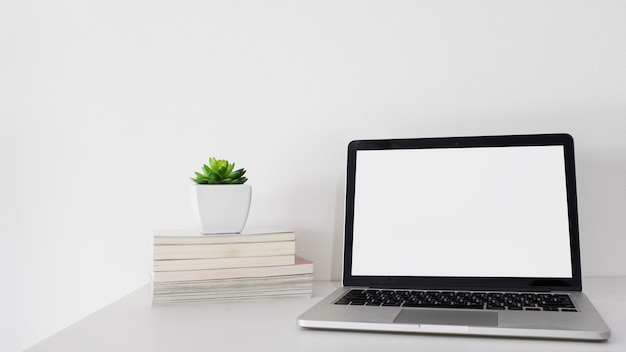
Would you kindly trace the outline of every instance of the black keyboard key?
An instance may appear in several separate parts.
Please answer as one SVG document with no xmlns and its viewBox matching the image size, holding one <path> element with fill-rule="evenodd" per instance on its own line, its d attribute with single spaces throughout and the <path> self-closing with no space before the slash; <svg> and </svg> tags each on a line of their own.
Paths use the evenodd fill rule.
<svg viewBox="0 0 626 352">
<path fill-rule="evenodd" d="M 367 305 L 368 302 L 364 300 L 354 300 L 349 302 L 350 305 Z"/>
<path fill-rule="evenodd" d="M 380 306 L 389 307 L 412 307 L 435 308 L 471 309 L 506 310 L 557 311 L 577 311 L 569 296 L 565 294 L 533 293 L 516 293 L 453 291 L 394 290 L 384 289 L 386 290 L 369 289 L 365 290 L 351 290 L 334 303 L 340 305 Z"/>
</svg>

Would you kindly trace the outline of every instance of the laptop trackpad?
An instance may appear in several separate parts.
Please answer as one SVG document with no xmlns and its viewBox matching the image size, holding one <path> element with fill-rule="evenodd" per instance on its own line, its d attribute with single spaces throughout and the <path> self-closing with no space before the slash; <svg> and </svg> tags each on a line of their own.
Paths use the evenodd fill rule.
<svg viewBox="0 0 626 352">
<path fill-rule="evenodd" d="M 403 309 L 395 319 L 393 323 L 408 324 L 422 324 L 468 326 L 498 326 L 498 313 L 489 311 L 465 311 L 449 310 Z"/>
</svg>

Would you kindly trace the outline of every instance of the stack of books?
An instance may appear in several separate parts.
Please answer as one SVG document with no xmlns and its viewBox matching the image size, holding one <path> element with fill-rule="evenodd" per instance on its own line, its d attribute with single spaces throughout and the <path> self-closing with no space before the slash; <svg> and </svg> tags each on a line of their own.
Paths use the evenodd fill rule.
<svg viewBox="0 0 626 352">
<path fill-rule="evenodd" d="M 182 231 L 158 231 L 154 233 L 153 258 L 153 304 L 206 301 L 229 301 L 285 297 L 310 296 L 312 291 L 313 275 L 313 263 L 295 255 L 295 233 L 290 231 L 257 231 L 232 234 L 203 235 L 198 232 Z"/>
</svg>

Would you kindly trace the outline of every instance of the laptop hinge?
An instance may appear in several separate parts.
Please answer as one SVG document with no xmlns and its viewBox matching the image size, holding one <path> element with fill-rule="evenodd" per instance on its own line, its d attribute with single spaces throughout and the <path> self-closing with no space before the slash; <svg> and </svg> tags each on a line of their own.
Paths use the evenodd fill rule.
<svg viewBox="0 0 626 352">
<path fill-rule="evenodd" d="M 558 289 L 547 287 L 535 287 L 531 288 L 527 287 L 523 288 L 515 288 L 511 287 L 505 288 L 480 288 L 476 287 L 454 288 L 432 287 L 399 287 L 396 285 L 377 285 L 375 286 L 368 286 L 367 289 L 378 290 L 425 290 L 448 291 L 472 291 L 495 292 L 541 292 L 564 291 L 571 291 L 564 288 Z"/>
</svg>

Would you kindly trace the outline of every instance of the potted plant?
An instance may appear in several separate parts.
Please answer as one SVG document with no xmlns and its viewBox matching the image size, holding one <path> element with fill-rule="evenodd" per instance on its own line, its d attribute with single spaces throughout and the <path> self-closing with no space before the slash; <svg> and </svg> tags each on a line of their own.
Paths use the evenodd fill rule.
<svg viewBox="0 0 626 352">
<path fill-rule="evenodd" d="M 200 223 L 202 234 L 233 233 L 240 233 L 244 228 L 248 215 L 251 199 L 251 186 L 244 184 L 248 179 L 244 177 L 246 170 L 242 168 L 235 170 L 235 163 L 230 163 L 226 160 L 221 160 L 211 157 L 208 165 L 203 164 L 201 172 L 195 172 L 196 177 L 191 178 L 194 183 L 191 189 L 192 206 L 196 217 Z"/>
</svg>

